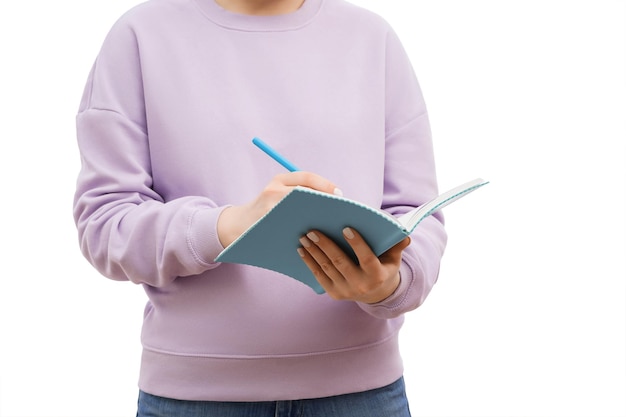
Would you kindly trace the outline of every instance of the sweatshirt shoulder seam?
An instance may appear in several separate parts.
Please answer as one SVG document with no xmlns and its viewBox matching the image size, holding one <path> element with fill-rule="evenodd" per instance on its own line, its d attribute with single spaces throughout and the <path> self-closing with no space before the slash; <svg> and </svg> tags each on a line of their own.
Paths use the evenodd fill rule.
<svg viewBox="0 0 626 417">
<path fill-rule="evenodd" d="M 77 113 L 77 117 L 82 115 L 91 111 L 96 112 L 100 112 L 111 113 L 121 117 L 134 125 L 138 128 L 143 132 L 146 133 L 144 128 L 138 123 L 127 116 L 121 112 L 113 109 L 107 108 L 92 107 L 88 107 L 81 110 Z"/>
<path fill-rule="evenodd" d="M 419 119 L 428 115 L 428 111 L 423 111 L 417 115 L 413 117 L 412 117 L 407 121 L 399 126 L 394 128 L 388 132 L 387 131 L 385 136 L 388 138 L 394 135 L 398 132 L 402 130 L 407 126 Z"/>
</svg>

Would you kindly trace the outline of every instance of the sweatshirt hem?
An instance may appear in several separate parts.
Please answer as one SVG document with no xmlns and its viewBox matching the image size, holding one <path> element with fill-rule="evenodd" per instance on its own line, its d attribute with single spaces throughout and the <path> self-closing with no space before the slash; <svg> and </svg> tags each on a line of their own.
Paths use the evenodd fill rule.
<svg viewBox="0 0 626 417">
<path fill-rule="evenodd" d="M 213 401 L 264 401 L 293 400 L 324 397 L 364 391 L 382 387 L 393 382 L 402 376 L 403 369 L 396 332 L 393 336 L 382 341 L 358 348 L 340 349 L 322 353 L 276 356 L 228 357 L 170 354 L 143 347 L 139 387 L 144 392 L 173 399 Z"/>
<path fill-rule="evenodd" d="M 265 359 L 295 358 L 304 357 L 325 355 L 342 353 L 372 348 L 379 345 L 387 343 L 391 339 L 396 338 L 399 328 L 393 334 L 378 341 L 372 343 L 350 347 L 314 352 L 267 354 L 240 355 L 232 354 L 208 353 L 199 353 L 177 352 L 150 346 L 143 344 L 143 350 L 171 356 L 223 359 L 248 360 Z"/>
</svg>

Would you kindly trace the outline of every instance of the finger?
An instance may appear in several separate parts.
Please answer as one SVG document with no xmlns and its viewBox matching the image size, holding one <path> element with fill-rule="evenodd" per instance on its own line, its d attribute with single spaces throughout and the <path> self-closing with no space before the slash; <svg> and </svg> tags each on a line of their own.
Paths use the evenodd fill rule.
<svg viewBox="0 0 626 417">
<path fill-rule="evenodd" d="M 354 275 L 358 267 L 346 253 L 334 241 L 318 231 L 311 231 L 305 236 L 313 244 L 308 249 L 309 253 L 315 260 L 323 272 L 336 284 L 344 284 L 347 276 Z"/>
<path fill-rule="evenodd" d="M 311 240 L 304 236 L 300 240 L 302 247 L 297 249 L 298 253 L 315 278 L 328 294 L 331 292 L 335 284 L 333 280 L 324 270 L 317 260 L 321 258 L 321 254 L 317 254 L 317 258 L 313 256 L 311 252 L 320 251 Z"/>
<path fill-rule="evenodd" d="M 331 181 L 315 173 L 304 171 L 296 171 L 277 175 L 275 179 L 284 185 L 292 187 L 297 186 L 303 186 L 331 194 L 342 195 L 341 190 Z"/>
<path fill-rule="evenodd" d="M 362 269 L 368 270 L 374 267 L 378 267 L 380 263 L 378 258 L 367 243 L 357 231 L 349 227 L 347 227 L 342 230 L 343 235 L 355 254 Z"/>
<path fill-rule="evenodd" d="M 380 261 L 384 264 L 391 263 L 399 263 L 402 257 L 402 252 L 410 245 L 411 239 L 407 235 L 407 237 L 389 249 L 379 257 Z"/>
</svg>

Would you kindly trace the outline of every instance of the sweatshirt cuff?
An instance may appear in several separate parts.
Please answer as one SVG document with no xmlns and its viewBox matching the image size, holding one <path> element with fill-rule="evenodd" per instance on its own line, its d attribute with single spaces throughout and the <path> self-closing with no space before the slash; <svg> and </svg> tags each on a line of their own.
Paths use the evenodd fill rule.
<svg viewBox="0 0 626 417">
<path fill-rule="evenodd" d="M 214 260 L 224 248 L 219 239 L 217 228 L 217 224 L 219 217 L 224 209 L 229 206 L 225 206 L 217 208 L 207 208 L 199 209 L 192 214 L 189 220 L 187 235 L 188 246 L 195 260 L 199 263 L 205 266 L 215 266 L 219 264 Z"/>
<path fill-rule="evenodd" d="M 372 304 L 362 303 L 358 303 L 363 310 L 372 316 L 383 319 L 388 319 L 396 317 L 415 308 L 419 305 L 409 306 L 408 304 L 410 299 L 416 298 L 408 296 L 416 291 L 423 292 L 423 288 L 417 288 L 419 280 L 415 278 L 421 275 L 421 271 L 413 271 L 410 265 L 403 261 L 400 267 L 400 283 L 394 292 L 387 298 L 377 303 Z M 421 301 L 423 297 L 416 297 Z"/>
</svg>

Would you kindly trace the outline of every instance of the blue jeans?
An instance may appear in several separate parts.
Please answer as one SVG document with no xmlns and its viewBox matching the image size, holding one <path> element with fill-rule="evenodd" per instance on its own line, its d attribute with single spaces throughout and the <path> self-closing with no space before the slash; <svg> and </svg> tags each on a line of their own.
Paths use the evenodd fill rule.
<svg viewBox="0 0 626 417">
<path fill-rule="evenodd" d="M 392 384 L 381 388 L 363 392 L 323 398 L 291 401 L 243 402 L 180 401 L 156 396 L 140 391 L 139 397 L 137 417 L 410 417 L 410 413 L 403 380 L 402 378 Z"/>
</svg>

